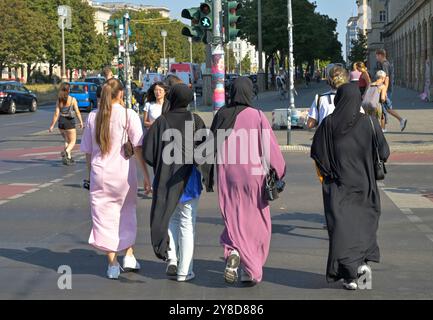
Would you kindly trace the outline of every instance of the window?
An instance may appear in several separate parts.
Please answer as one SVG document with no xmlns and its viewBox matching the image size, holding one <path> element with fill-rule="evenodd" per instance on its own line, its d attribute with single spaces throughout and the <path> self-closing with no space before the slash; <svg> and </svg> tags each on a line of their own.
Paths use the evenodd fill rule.
<svg viewBox="0 0 433 320">
<path fill-rule="evenodd" d="M 380 22 L 386 22 L 386 11 L 380 11 L 379 14 L 379 18 Z"/>
<path fill-rule="evenodd" d="M 383 42 L 384 40 L 384 33 L 382 32 L 380 32 L 380 42 Z"/>
</svg>

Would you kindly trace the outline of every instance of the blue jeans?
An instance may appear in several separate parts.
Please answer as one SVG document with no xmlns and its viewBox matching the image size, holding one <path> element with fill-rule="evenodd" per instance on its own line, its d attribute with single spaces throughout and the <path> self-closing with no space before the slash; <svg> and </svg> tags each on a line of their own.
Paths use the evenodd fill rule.
<svg viewBox="0 0 433 320">
<path fill-rule="evenodd" d="M 178 264 L 177 271 L 177 275 L 186 276 L 192 273 L 193 269 L 193 264 L 194 242 L 196 220 L 199 197 L 183 203 L 179 202 L 170 220 L 169 227 L 169 235 L 170 241 L 168 253 L 168 258 L 172 264 Z"/>
<path fill-rule="evenodd" d="M 388 122 L 388 114 L 387 110 L 393 109 L 392 104 L 392 99 L 391 101 L 392 95 L 392 91 L 388 91 L 386 100 L 382 105 L 382 109 L 384 116 L 386 125 Z"/>
</svg>

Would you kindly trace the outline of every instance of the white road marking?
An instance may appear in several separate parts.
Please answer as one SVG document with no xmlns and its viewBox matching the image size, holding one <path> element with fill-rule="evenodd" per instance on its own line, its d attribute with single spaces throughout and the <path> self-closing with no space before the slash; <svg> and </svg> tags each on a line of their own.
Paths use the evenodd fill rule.
<svg viewBox="0 0 433 320">
<path fill-rule="evenodd" d="M 395 203 L 397 207 L 402 208 L 410 208 L 414 209 L 419 208 L 429 208 L 433 209 L 433 202 L 420 194 L 416 192 L 407 192 L 403 189 L 393 188 L 384 188 L 383 190 L 391 200 Z"/>
<path fill-rule="evenodd" d="M 433 234 L 433 229 L 428 226 L 429 225 L 421 224 L 417 224 L 416 226 L 418 227 L 421 232 L 429 234 L 427 233 L 429 233 Z"/>
<path fill-rule="evenodd" d="M 62 181 L 65 180 L 61 178 L 59 179 L 55 179 L 49 182 L 53 183 L 57 183 Z"/>
<path fill-rule="evenodd" d="M 54 184 L 52 183 L 46 183 L 41 185 L 38 187 L 43 188 L 48 187 Z"/>
<path fill-rule="evenodd" d="M 40 190 L 39 188 L 34 188 L 23 192 L 23 194 L 28 194 L 33 193 Z"/>
<path fill-rule="evenodd" d="M 55 155 L 60 154 L 60 152 L 56 151 L 52 152 L 48 152 L 32 153 L 20 155 L 20 157 L 38 156 Z"/>
<path fill-rule="evenodd" d="M 14 200 L 20 198 L 24 196 L 24 194 L 18 194 L 14 196 L 8 198 L 8 200 Z"/>
<path fill-rule="evenodd" d="M 0 171 L 0 174 L 6 174 L 12 172 L 10 171 Z"/>
<path fill-rule="evenodd" d="M 5 204 L 9 202 L 9 200 L 0 200 L 0 205 L 1 205 Z"/>
<path fill-rule="evenodd" d="M 433 234 L 427 234 L 426 236 L 433 242 Z"/>
<path fill-rule="evenodd" d="M 28 187 L 37 186 L 40 184 L 24 183 L 13 183 L 8 185 L 13 186 L 21 186 Z"/>
<path fill-rule="evenodd" d="M 409 208 L 400 208 L 401 211 L 406 214 L 414 214 L 412 210 Z"/>
<path fill-rule="evenodd" d="M 74 173 L 71 173 L 66 175 L 65 174 L 64 178 L 69 178 L 75 175 Z"/>
<path fill-rule="evenodd" d="M 416 223 L 423 223 L 423 222 L 418 216 L 414 215 L 408 215 L 407 217 L 411 222 Z"/>
</svg>

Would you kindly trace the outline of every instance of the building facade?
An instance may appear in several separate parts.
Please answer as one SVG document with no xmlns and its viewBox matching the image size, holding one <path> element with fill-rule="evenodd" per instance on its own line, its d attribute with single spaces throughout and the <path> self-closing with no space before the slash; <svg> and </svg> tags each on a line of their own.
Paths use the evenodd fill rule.
<svg viewBox="0 0 433 320">
<path fill-rule="evenodd" d="M 397 84 L 422 92 L 427 89 L 430 101 L 433 96 L 433 92 L 430 87 L 433 80 L 432 77 L 431 63 L 433 59 L 433 0 L 387 0 L 386 5 L 388 9 L 388 16 L 389 22 L 386 26 L 384 35 L 386 47 L 390 61 L 394 64 L 395 74 L 395 79 Z"/>
<path fill-rule="evenodd" d="M 228 66 L 229 72 L 233 71 L 245 73 L 257 73 L 259 65 L 259 55 L 254 45 L 251 44 L 244 40 L 237 38 L 236 40 L 229 43 L 229 47 L 233 52 L 235 57 L 236 65 L 234 66 Z M 251 68 L 247 71 L 243 65 L 242 67 L 242 61 L 248 54 L 251 61 Z"/>
<path fill-rule="evenodd" d="M 352 42 L 353 41 L 357 40 L 358 36 L 358 18 L 357 16 L 355 17 L 350 17 L 348 20 L 346 28 L 347 28 L 346 37 L 346 60 L 348 64 L 350 64 L 354 62 L 349 60 L 349 59 L 352 48 L 353 47 Z"/>
</svg>

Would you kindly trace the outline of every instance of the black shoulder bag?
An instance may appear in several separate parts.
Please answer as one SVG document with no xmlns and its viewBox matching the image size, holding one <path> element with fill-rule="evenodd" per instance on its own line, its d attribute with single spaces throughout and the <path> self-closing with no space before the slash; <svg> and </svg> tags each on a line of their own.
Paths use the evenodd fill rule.
<svg viewBox="0 0 433 320">
<path fill-rule="evenodd" d="M 373 157 L 374 163 L 375 176 L 376 180 L 380 181 L 385 179 L 385 176 L 387 172 L 386 169 L 384 161 L 380 159 L 379 148 L 375 127 L 371 117 L 369 115 L 369 118 L 373 132 L 374 150 L 375 148 Z"/>
<path fill-rule="evenodd" d="M 127 108 L 125 106 L 126 125 L 124 129 L 122 139 L 124 156 L 128 161 L 134 154 L 134 148 L 132 144 L 128 135 L 127 131 L 129 128 L 129 124 Z M 124 144 L 123 141 L 125 141 L 125 136 L 127 137 L 127 140 Z"/>
<path fill-rule="evenodd" d="M 268 171 L 268 165 L 266 161 L 266 157 L 264 156 L 263 143 L 263 137 L 261 140 L 261 156 L 264 157 L 264 161 L 263 166 L 267 173 L 265 177 L 264 190 L 264 196 L 265 200 L 269 201 L 273 201 L 279 198 L 279 193 L 283 192 L 285 187 L 285 182 L 278 178 L 275 168 L 270 167 Z M 263 133 L 263 129 L 261 119 L 260 120 L 261 134 Z M 261 118 L 260 111 L 259 112 L 260 119 Z"/>
</svg>

